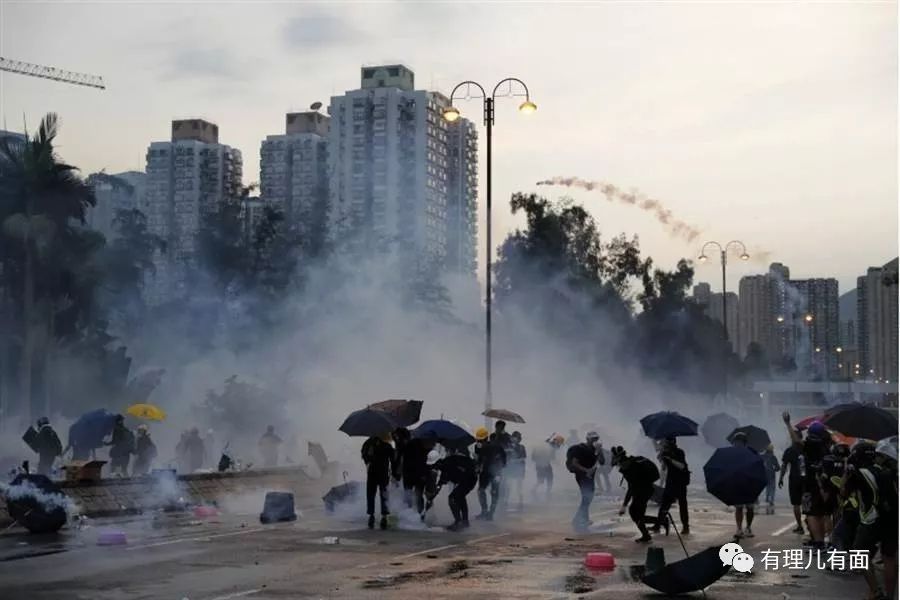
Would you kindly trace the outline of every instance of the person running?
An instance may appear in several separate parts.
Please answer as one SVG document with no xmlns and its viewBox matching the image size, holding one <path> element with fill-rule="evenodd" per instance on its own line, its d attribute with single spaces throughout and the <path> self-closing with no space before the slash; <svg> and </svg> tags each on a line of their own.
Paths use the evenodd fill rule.
<svg viewBox="0 0 900 600">
<path fill-rule="evenodd" d="M 581 501 L 572 521 L 573 529 L 579 533 L 587 533 L 591 524 L 590 517 L 590 506 L 594 498 L 595 486 L 595 476 L 598 462 L 603 456 L 598 457 L 599 434 L 594 431 L 589 431 L 584 442 L 573 445 L 567 450 L 566 461 L 567 469 L 574 474 L 576 482 L 579 488 Z"/>
<path fill-rule="evenodd" d="M 774 445 L 769 443 L 763 455 L 763 459 L 767 477 L 766 498 L 766 514 L 770 515 L 774 513 L 774 506 L 776 487 L 776 476 L 779 472 L 781 468 L 777 457 L 774 452 Z"/>
<path fill-rule="evenodd" d="M 745 504 L 740 504 L 735 506 L 735 514 L 736 532 L 734 538 L 739 539 L 745 537 L 755 537 L 752 529 L 752 525 L 755 515 L 755 509 L 758 502 L 758 498 L 752 502 Z M 743 432 L 737 432 L 732 437 L 732 446 L 746 448 L 752 452 L 757 453 L 747 444 L 747 435 Z M 746 516 L 746 528 L 743 527 L 745 514 Z"/>
<path fill-rule="evenodd" d="M 646 516 L 647 505 L 653 494 L 653 485 L 659 478 L 659 470 L 654 462 L 642 456 L 628 456 L 623 447 L 618 446 L 611 449 L 612 461 L 619 469 L 627 485 L 626 494 L 618 515 L 625 515 L 626 509 L 642 536 L 634 541 L 641 543 L 645 543 L 653 540 L 646 524 L 659 525 L 658 518 Z M 669 524 L 667 520 L 663 524 L 668 535 Z"/>
<path fill-rule="evenodd" d="M 791 532 L 801 535 L 804 531 L 801 514 L 803 466 L 802 443 L 792 441 L 791 445 L 785 450 L 782 456 L 780 474 L 777 487 L 783 488 L 785 474 L 788 473 L 788 488 L 789 500 L 792 506 L 796 526 Z"/>
<path fill-rule="evenodd" d="M 366 488 L 366 493 L 368 524 L 368 529 L 374 529 L 375 519 L 375 508 L 374 504 L 376 492 L 380 495 L 381 514 L 380 527 L 383 530 L 387 528 L 387 517 L 390 513 L 388 507 L 388 486 L 395 456 L 394 450 L 388 441 L 391 437 L 385 436 L 386 440 L 376 435 L 368 438 L 361 448 L 361 455 L 367 471 Z"/>
<path fill-rule="evenodd" d="M 550 497 L 553 484 L 553 469 L 552 465 L 556 457 L 556 453 L 564 442 L 564 438 L 560 434 L 554 433 L 543 443 L 532 450 L 531 459 L 535 465 L 536 477 L 536 483 L 532 490 L 532 495 L 536 501 L 539 498 L 537 493 L 541 485 L 545 487 L 544 501 L 549 502 Z"/>
<path fill-rule="evenodd" d="M 684 451 L 677 446 L 676 438 L 670 437 L 663 442 L 659 456 L 660 463 L 664 466 L 666 475 L 662 501 L 660 505 L 656 525 L 651 529 L 655 534 L 659 532 L 661 524 L 668 524 L 670 518 L 668 513 L 672 505 L 677 501 L 682 528 L 681 535 L 690 535 L 689 516 L 687 497 L 687 488 L 690 482 L 690 473 Z"/>
<path fill-rule="evenodd" d="M 497 436 L 490 440 L 489 431 L 484 427 L 479 427 L 475 433 L 476 444 L 474 449 L 479 476 L 478 489 L 478 496 L 481 512 L 475 519 L 491 521 L 499 504 L 503 470 L 507 464 L 507 454 L 502 445 L 502 436 Z M 487 491 L 490 487 L 491 502 L 489 507 L 487 499 Z"/>
<path fill-rule="evenodd" d="M 428 455 L 427 461 L 431 468 L 440 471 L 440 477 L 437 484 L 438 489 L 449 482 L 455 485 L 448 496 L 448 503 L 455 522 L 446 528 L 450 531 L 460 531 L 470 527 L 467 496 L 476 486 L 478 479 L 475 462 L 465 453 L 455 452 L 440 460 L 438 452 L 433 450 Z"/>
<path fill-rule="evenodd" d="M 258 444 L 263 461 L 263 466 L 269 468 L 277 466 L 278 460 L 279 449 L 283 442 L 281 438 L 275 432 L 274 426 L 268 425 L 266 431 L 260 439 Z"/>
<path fill-rule="evenodd" d="M 518 499 L 517 507 L 520 512 L 523 508 L 523 495 L 522 490 L 525 473 L 527 453 L 525 447 L 522 443 L 522 434 L 518 431 L 514 431 L 511 436 L 511 444 L 509 448 L 509 461 L 507 469 L 511 489 L 509 494 L 515 493 Z"/>
<path fill-rule="evenodd" d="M 829 507 L 822 492 L 822 472 L 823 460 L 831 445 L 831 437 L 824 425 L 818 421 L 813 421 L 809 426 L 805 440 L 791 425 L 789 412 L 783 412 L 783 418 L 792 441 L 802 444 L 802 454 L 804 459 L 803 494 L 801 505 L 802 513 L 806 516 L 811 538 L 809 545 L 818 549 L 824 549 L 827 524 L 827 519 L 830 514 Z"/>
<path fill-rule="evenodd" d="M 135 452 L 135 458 L 133 466 L 133 476 L 142 476 L 148 474 L 153 461 L 157 455 L 157 449 L 150 436 L 147 425 L 142 424 L 137 427 L 137 436 Z"/>
</svg>

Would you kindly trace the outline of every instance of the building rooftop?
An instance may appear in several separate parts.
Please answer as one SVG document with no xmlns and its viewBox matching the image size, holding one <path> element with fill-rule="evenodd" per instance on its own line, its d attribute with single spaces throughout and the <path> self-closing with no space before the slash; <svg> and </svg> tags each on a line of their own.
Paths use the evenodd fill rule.
<svg viewBox="0 0 900 600">
<path fill-rule="evenodd" d="M 391 65 L 365 66 L 361 68 L 361 88 L 365 89 L 389 87 L 393 87 L 408 91 L 414 90 L 414 71 L 401 64 L 394 64 Z"/>
<path fill-rule="evenodd" d="M 194 140 L 209 143 L 218 143 L 218 126 L 208 120 L 197 118 L 181 119 L 172 121 L 172 141 L 187 140 Z"/>
<path fill-rule="evenodd" d="M 328 128 L 330 117 L 317 111 L 307 111 L 303 112 L 286 113 L 285 128 L 286 134 L 313 133 L 325 137 L 328 133 Z"/>
</svg>

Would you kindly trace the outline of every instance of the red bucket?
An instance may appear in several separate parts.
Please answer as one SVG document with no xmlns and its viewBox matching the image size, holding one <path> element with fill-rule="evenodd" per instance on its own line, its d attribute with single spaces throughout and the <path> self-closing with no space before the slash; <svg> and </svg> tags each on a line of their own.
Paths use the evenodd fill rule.
<svg viewBox="0 0 900 600">
<path fill-rule="evenodd" d="M 609 570 L 615 568 L 615 560 L 612 554 L 605 552 L 591 552 L 586 555 L 584 563 L 586 567 L 596 569 L 602 569 Z"/>
<path fill-rule="evenodd" d="M 216 507 L 212 506 L 196 506 L 193 515 L 197 518 L 202 518 L 217 517 L 219 513 Z"/>
</svg>

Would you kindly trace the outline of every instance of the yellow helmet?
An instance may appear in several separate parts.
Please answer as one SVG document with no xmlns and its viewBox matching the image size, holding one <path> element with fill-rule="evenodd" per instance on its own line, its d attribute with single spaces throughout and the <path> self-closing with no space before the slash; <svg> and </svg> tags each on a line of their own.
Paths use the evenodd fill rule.
<svg viewBox="0 0 900 600">
<path fill-rule="evenodd" d="M 489 437 L 489 432 L 487 428 L 483 427 L 480 427 L 475 430 L 474 435 L 476 440 L 483 441 Z"/>
</svg>

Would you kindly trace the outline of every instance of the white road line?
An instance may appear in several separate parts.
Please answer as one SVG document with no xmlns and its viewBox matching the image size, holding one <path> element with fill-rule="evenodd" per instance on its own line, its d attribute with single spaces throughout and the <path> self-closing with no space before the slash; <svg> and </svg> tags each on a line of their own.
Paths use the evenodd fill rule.
<svg viewBox="0 0 900 600">
<path fill-rule="evenodd" d="M 396 557 L 391 561 L 403 560 L 426 554 L 438 552 L 463 545 L 463 543 L 458 543 L 427 549 L 425 550 Z"/>
<path fill-rule="evenodd" d="M 396 562 L 423 555 L 431 554 L 466 545 L 473 545 L 482 542 L 510 535 L 510 532 L 505 532 L 453 544 L 432 548 L 388 559 L 362 565 L 358 568 L 364 569 L 388 562 Z"/>
<path fill-rule="evenodd" d="M 230 600 L 230 599 L 243 597 L 255 594 L 262 591 L 262 587 L 257 589 L 248 590 L 241 592 L 237 592 L 230 594 L 214 597 L 209 600 Z"/>
<path fill-rule="evenodd" d="M 773 536 L 779 536 L 792 529 L 796 526 L 794 522 L 791 522 L 784 526 L 780 528 L 772 533 Z"/>
<path fill-rule="evenodd" d="M 185 542 L 200 541 L 208 541 L 217 538 L 227 537 L 265 531 L 265 528 L 257 528 L 253 529 L 245 529 L 233 532 L 218 534 L 213 534 L 201 536 L 168 540 L 154 543 L 126 547 L 129 551 L 163 546 Z"/>
</svg>

